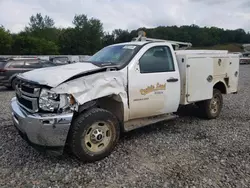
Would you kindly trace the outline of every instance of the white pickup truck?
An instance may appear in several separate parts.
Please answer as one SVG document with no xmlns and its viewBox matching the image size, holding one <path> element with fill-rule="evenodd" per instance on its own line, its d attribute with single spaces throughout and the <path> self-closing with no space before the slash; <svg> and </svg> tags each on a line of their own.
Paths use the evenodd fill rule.
<svg viewBox="0 0 250 188">
<path fill-rule="evenodd" d="M 182 50 L 177 48 L 181 46 L 191 46 L 191 44 L 178 42 L 153 39 L 141 35 L 130 42 L 111 45 L 104 48 L 95 54 L 86 62 L 72 64 L 55 67 L 38 69 L 19 75 L 16 84 L 16 95 L 11 102 L 13 122 L 22 137 L 33 146 L 57 154 L 62 154 L 66 144 L 81 161 L 89 162 L 102 159 L 110 154 L 118 142 L 120 133 L 128 131 L 154 123 L 179 117 L 175 113 L 181 105 L 197 104 L 203 116 L 208 119 L 213 119 L 219 117 L 223 104 L 222 94 L 237 93 L 239 73 L 239 55 L 231 54 L 226 51 L 192 50 Z"/>
</svg>

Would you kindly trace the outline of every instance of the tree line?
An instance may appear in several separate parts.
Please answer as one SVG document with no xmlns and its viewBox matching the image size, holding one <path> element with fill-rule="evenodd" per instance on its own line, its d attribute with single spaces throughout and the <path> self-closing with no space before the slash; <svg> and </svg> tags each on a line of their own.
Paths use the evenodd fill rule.
<svg viewBox="0 0 250 188">
<path fill-rule="evenodd" d="M 154 28 L 140 28 L 131 31 L 119 29 L 116 29 L 111 32 L 104 32 L 103 25 L 100 20 L 93 18 L 88 18 L 85 14 L 75 15 L 72 22 L 74 27 L 62 28 L 57 28 L 53 19 L 46 15 L 42 17 L 41 13 L 38 13 L 30 17 L 29 24 L 24 29 L 24 30 L 18 33 L 12 33 L 0 25 L 0 55 L 56 55 L 60 54 L 69 55 L 91 55 L 100 49 L 108 45 L 121 42 L 126 42 L 131 41 L 133 37 L 136 37 L 139 30 L 145 30 L 147 37 L 172 40 L 187 42 L 191 42 L 194 47 L 209 47 L 220 44 L 229 44 L 233 43 L 237 44 L 250 43 L 250 33 L 246 32 L 242 29 L 231 30 L 214 27 L 200 27 L 196 25 L 187 25 L 178 27 L 176 26 L 161 26 Z"/>
</svg>

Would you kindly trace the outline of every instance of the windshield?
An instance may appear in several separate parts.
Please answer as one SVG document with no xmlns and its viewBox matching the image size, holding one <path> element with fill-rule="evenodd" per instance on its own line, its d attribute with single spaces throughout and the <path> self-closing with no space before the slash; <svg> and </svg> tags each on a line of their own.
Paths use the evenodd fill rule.
<svg viewBox="0 0 250 188">
<path fill-rule="evenodd" d="M 104 48 L 98 52 L 88 59 L 88 62 L 103 66 L 111 64 L 114 65 L 121 65 L 125 63 L 131 59 L 136 52 L 139 47 L 139 45 L 130 45 L 132 44 L 127 45 L 123 44 L 125 45 L 121 45 L 109 46 Z"/>
</svg>

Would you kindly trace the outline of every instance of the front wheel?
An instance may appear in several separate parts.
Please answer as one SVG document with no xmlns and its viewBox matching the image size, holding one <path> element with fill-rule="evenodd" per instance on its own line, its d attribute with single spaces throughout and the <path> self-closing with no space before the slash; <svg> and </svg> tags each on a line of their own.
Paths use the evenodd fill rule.
<svg viewBox="0 0 250 188">
<path fill-rule="evenodd" d="M 200 108 L 201 116 L 207 119 L 214 119 L 218 117 L 222 109 L 223 103 L 223 98 L 221 93 L 218 89 L 214 89 L 213 91 L 213 95 L 212 99 L 211 99 L 204 101 L 198 103 L 198 107 Z"/>
<path fill-rule="evenodd" d="M 103 159 L 111 153 L 115 147 L 119 139 L 120 132 L 120 128 L 119 123 L 116 117 L 110 112 L 106 110 L 98 108 L 94 108 L 80 115 L 73 121 L 71 129 L 69 133 L 69 141 L 70 147 L 75 156 L 76 156 L 81 160 L 85 162 L 92 162 Z"/>
</svg>

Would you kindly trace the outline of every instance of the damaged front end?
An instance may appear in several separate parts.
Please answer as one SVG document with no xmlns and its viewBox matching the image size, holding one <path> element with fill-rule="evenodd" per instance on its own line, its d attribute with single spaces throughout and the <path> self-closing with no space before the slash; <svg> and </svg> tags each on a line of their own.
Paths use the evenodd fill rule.
<svg viewBox="0 0 250 188">
<path fill-rule="evenodd" d="M 15 126 L 22 137 L 31 145 L 38 149 L 41 149 L 46 151 L 60 156 L 63 152 L 67 137 L 73 117 L 74 111 L 78 109 L 78 105 L 72 95 L 68 94 L 58 94 L 52 91 L 49 87 L 40 85 L 23 79 L 19 77 L 16 83 L 16 97 L 13 98 L 11 102 L 12 114 L 12 118 Z"/>
<path fill-rule="evenodd" d="M 22 137 L 26 140 L 33 146 L 38 146 L 38 148 L 42 148 L 50 153 L 62 155 L 66 143 L 68 134 L 75 112 L 78 113 L 87 104 L 103 97 L 115 95 L 120 97 L 124 113 L 124 117 L 127 114 L 125 109 L 127 109 L 127 95 L 126 88 L 127 84 L 126 79 L 126 72 L 118 71 L 102 71 L 104 70 L 90 74 L 78 76 L 73 79 L 61 80 L 61 83 L 56 86 L 52 86 L 52 80 L 50 84 L 44 85 L 43 82 L 36 82 L 30 78 L 28 73 L 25 75 L 19 75 L 16 84 L 16 97 L 13 98 L 11 102 L 12 112 L 12 118 L 15 125 Z"/>
</svg>

